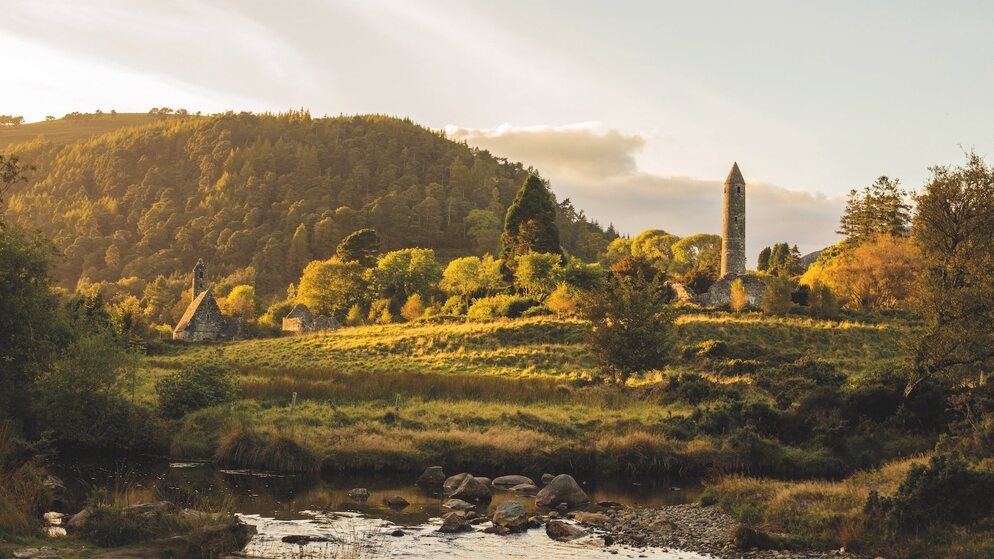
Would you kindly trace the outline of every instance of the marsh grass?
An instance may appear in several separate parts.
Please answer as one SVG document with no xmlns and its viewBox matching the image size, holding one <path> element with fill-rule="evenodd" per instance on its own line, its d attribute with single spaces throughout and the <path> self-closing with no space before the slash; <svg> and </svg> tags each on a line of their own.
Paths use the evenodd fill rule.
<svg viewBox="0 0 994 559">
<path fill-rule="evenodd" d="M 24 461 L 18 458 L 17 442 L 12 429 L 6 423 L 0 422 L 0 536 L 13 536 L 22 537 L 36 534 L 40 529 L 41 524 L 40 520 L 43 509 L 48 500 L 48 494 L 44 484 L 46 472 L 41 466 L 31 461 Z"/>
</svg>

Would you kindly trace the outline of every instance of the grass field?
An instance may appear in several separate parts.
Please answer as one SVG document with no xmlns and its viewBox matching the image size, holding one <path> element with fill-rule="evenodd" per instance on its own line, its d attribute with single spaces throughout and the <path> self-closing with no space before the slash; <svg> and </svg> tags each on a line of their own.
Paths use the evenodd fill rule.
<svg viewBox="0 0 994 559">
<path fill-rule="evenodd" d="M 163 118 L 176 118 L 176 115 L 152 115 L 145 113 L 117 113 L 119 114 L 88 115 L 82 119 L 72 120 L 60 118 L 50 121 L 44 121 L 24 124 L 16 126 L 0 126 L 0 151 L 10 145 L 30 141 L 42 136 L 48 141 L 57 145 L 63 145 L 78 142 L 93 136 L 113 131 L 121 128 L 147 124 Z"/>
<path fill-rule="evenodd" d="M 735 451 L 710 438 L 676 439 L 667 435 L 668 423 L 707 406 L 667 395 L 665 380 L 686 371 L 704 372 L 717 383 L 738 382 L 748 392 L 749 378 L 707 373 L 708 363 L 694 357 L 679 357 L 663 370 L 649 373 L 620 388 L 593 382 L 598 366 L 583 341 L 587 325 L 582 321 L 538 318 L 509 321 L 399 324 L 348 328 L 325 334 L 211 345 L 169 346 L 161 354 L 150 357 L 138 391 L 140 398 L 153 403 L 155 380 L 196 360 L 213 359 L 228 363 L 238 371 L 241 401 L 233 406 L 203 410 L 187 417 L 171 439 L 171 451 L 179 457 L 212 457 L 243 466 L 261 465 L 281 469 L 275 448 L 289 448 L 287 463 L 298 469 L 353 470 L 415 470 L 436 462 L 454 469 L 591 472 L 600 475 L 659 473 L 703 473 L 742 461 Z M 802 354 L 832 362 L 856 379 L 872 364 L 897 359 L 905 326 L 897 322 L 875 323 L 821 321 L 798 317 L 770 318 L 761 315 L 693 312 L 678 318 L 677 354 L 708 340 L 722 340 L 743 357 L 793 359 Z M 300 399 L 292 416 L 288 405 L 295 391 Z"/>
</svg>

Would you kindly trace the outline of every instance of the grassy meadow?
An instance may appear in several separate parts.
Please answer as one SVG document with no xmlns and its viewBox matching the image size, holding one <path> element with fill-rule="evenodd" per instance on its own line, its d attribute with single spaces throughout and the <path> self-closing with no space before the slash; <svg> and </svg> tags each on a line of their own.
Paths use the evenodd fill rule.
<svg viewBox="0 0 994 559">
<path fill-rule="evenodd" d="M 111 132 L 126 127 L 145 125 L 162 118 L 172 118 L 176 115 L 153 115 L 145 113 L 119 113 L 112 115 L 108 113 L 100 115 L 89 114 L 79 119 L 58 118 L 54 120 L 29 123 L 16 126 L 0 126 L 0 150 L 8 146 L 31 141 L 41 137 L 55 145 L 63 145 L 78 142 L 91 137 Z"/>
<path fill-rule="evenodd" d="M 240 399 L 236 404 L 197 411 L 181 421 L 170 438 L 170 452 L 180 458 L 213 458 L 232 465 L 298 470 L 417 470 L 431 464 L 496 473 L 514 469 L 539 474 L 545 471 L 567 471 L 587 475 L 704 474 L 723 471 L 752 460 L 714 434 L 677 432 L 680 422 L 713 410 L 716 398 L 682 397 L 673 380 L 690 373 L 715 391 L 730 384 L 748 400 L 770 401 L 768 392 L 752 384 L 758 367 L 807 357 L 828 363 L 856 380 L 875 364 L 898 360 L 901 337 L 909 326 L 899 321 L 870 322 L 813 320 L 806 317 L 768 317 L 757 314 L 687 311 L 677 320 L 676 359 L 663 370 L 649 373 L 617 388 L 593 381 L 598 366 L 583 342 L 586 322 L 540 318 L 487 322 L 437 321 L 345 328 L 330 333 L 209 345 L 170 345 L 149 358 L 135 397 L 154 404 L 156 380 L 199 359 L 226 362 L 238 372 Z M 785 444 L 782 456 L 768 456 L 768 463 L 756 466 L 756 472 L 788 475 L 789 468 L 825 470 L 823 455 Z M 729 358 L 700 357 L 698 347 L 720 339 Z M 295 391 L 299 399 L 291 414 L 290 399 Z"/>
</svg>

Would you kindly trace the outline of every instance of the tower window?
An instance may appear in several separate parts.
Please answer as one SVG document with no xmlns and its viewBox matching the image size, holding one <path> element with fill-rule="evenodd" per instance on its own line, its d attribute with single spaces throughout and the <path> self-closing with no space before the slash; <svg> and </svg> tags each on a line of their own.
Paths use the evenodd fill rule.
<svg viewBox="0 0 994 559">
<path fill-rule="evenodd" d="M 741 193 L 741 187 L 739 187 L 741 186 L 737 187 L 737 193 Z"/>
</svg>

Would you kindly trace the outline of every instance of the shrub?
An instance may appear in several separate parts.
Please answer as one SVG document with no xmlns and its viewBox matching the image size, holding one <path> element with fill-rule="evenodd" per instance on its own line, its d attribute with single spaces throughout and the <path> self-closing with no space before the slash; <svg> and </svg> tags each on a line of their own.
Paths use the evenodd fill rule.
<svg viewBox="0 0 994 559">
<path fill-rule="evenodd" d="M 346 316 L 345 323 L 349 326 L 356 326 L 365 324 L 364 313 L 361 305 L 357 303 L 350 308 Z"/>
<path fill-rule="evenodd" d="M 560 283 L 558 287 L 548 296 L 545 303 L 546 307 L 559 318 L 576 316 L 579 309 L 579 295 L 576 289 L 570 287 L 565 283 Z"/>
<path fill-rule="evenodd" d="M 536 299 L 529 297 L 511 296 L 507 296 L 501 300 L 496 309 L 499 316 L 509 318 L 518 318 L 526 311 L 541 304 Z"/>
<path fill-rule="evenodd" d="M 548 316 L 552 316 L 553 312 L 549 308 L 545 306 L 540 305 L 529 308 L 520 315 L 524 318 L 533 317 Z"/>
<path fill-rule="evenodd" d="M 163 378 L 156 385 L 156 391 L 158 395 L 160 412 L 166 417 L 179 418 L 192 411 L 220 404 L 234 399 L 236 382 L 229 368 L 218 363 L 210 362 L 201 362 Z"/>
<path fill-rule="evenodd" d="M 735 279 L 730 286 L 730 307 L 733 312 L 743 312 L 748 306 L 748 297 L 741 279 Z"/>
<path fill-rule="evenodd" d="M 441 310 L 442 314 L 455 315 L 462 315 L 467 313 L 467 305 L 464 299 L 459 296 L 455 295 L 448 298 L 445 302 Z"/>
<path fill-rule="evenodd" d="M 214 458 L 220 463 L 225 465 L 285 472 L 318 472 L 321 467 L 321 461 L 312 450 L 302 445 L 294 437 L 283 434 L 272 436 L 246 429 L 238 429 L 231 432 L 221 440 Z"/>
<path fill-rule="evenodd" d="M 762 308 L 764 313 L 775 315 L 782 315 L 787 313 L 791 308 L 793 304 L 791 296 L 792 294 L 792 286 L 789 280 L 782 278 L 772 278 L 767 285 L 763 295 Z"/>
<path fill-rule="evenodd" d="M 968 525 L 990 515 L 994 506 L 994 474 L 972 470 L 960 457 L 947 454 L 941 454 L 932 457 L 928 465 L 913 464 L 893 497 L 882 497 L 875 491 L 871 492 L 864 509 L 869 520 L 889 529 L 901 533 L 917 533 L 937 524 L 947 522 L 959 525 Z"/>
<path fill-rule="evenodd" d="M 518 318 L 528 309 L 539 305 L 538 301 L 530 297 L 526 297 L 510 295 L 497 295 L 497 296 L 481 298 L 474 301 L 467 311 L 467 317 L 476 320 L 483 320 L 501 317 L 512 318 Z"/>
<path fill-rule="evenodd" d="M 425 308 L 420 294 L 414 292 L 407 300 L 400 311 L 401 316 L 408 321 L 414 320 L 421 317 L 425 313 Z"/>
</svg>

